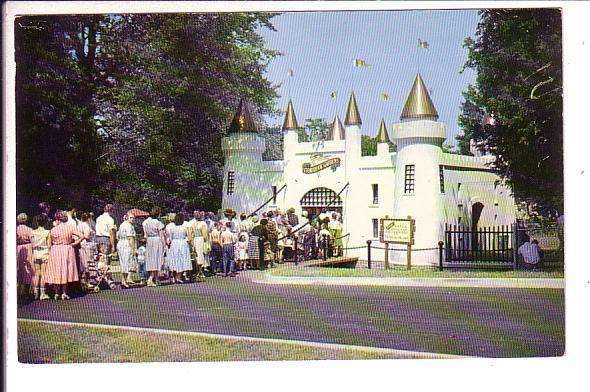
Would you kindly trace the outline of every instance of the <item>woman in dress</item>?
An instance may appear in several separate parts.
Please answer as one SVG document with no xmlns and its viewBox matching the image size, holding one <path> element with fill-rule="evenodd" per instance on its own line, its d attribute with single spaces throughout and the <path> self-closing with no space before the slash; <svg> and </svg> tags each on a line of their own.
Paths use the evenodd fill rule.
<svg viewBox="0 0 590 392">
<path fill-rule="evenodd" d="M 68 220 L 68 216 L 65 211 L 57 211 L 55 214 L 55 226 L 50 232 L 49 241 L 50 251 L 47 266 L 46 283 L 54 285 L 54 299 L 59 299 L 66 300 L 70 298 L 67 293 L 67 283 L 78 281 L 78 274 L 74 250 L 74 246 L 77 246 L 81 241 L 81 236 L 74 225 L 65 224 Z"/>
<path fill-rule="evenodd" d="M 135 283 L 131 278 L 131 270 L 135 268 L 137 262 L 136 259 L 137 252 L 136 237 L 136 233 L 133 225 L 134 223 L 134 214 L 129 213 L 124 216 L 124 221 L 120 226 L 117 235 L 118 242 L 117 245 L 117 249 L 120 265 L 120 270 L 122 275 L 121 286 L 126 288 Z"/>
<path fill-rule="evenodd" d="M 209 242 L 209 233 L 208 226 L 204 220 L 205 216 L 203 212 L 195 212 L 195 221 L 193 225 L 192 224 L 194 237 L 193 242 L 193 246 L 195 254 L 195 258 L 198 268 L 205 268 L 209 267 L 208 258 L 208 251 L 210 247 Z"/>
<path fill-rule="evenodd" d="M 26 225 L 29 217 L 24 213 L 22 213 L 17 215 L 17 226 L 16 230 L 17 242 L 17 282 L 19 295 L 30 295 L 31 287 L 33 282 L 34 274 L 32 247 L 33 230 Z"/>
<path fill-rule="evenodd" d="M 157 219 L 161 211 L 157 208 L 153 208 L 150 214 L 150 217 L 143 222 L 143 228 L 146 239 L 145 264 L 147 272 L 150 275 L 147 282 L 147 286 L 152 287 L 157 286 L 158 282 L 158 275 L 164 261 L 164 256 L 166 243 L 164 231 L 164 224 Z"/>
<path fill-rule="evenodd" d="M 167 228 L 167 236 L 170 243 L 167 256 L 168 266 L 174 274 L 174 283 L 184 283 L 182 276 L 186 271 L 190 271 L 192 267 L 190 249 L 188 241 L 190 240 L 187 226 L 183 225 L 184 221 L 184 215 L 181 213 L 177 213 L 174 219 L 174 226 Z"/>
<path fill-rule="evenodd" d="M 78 224 L 78 230 L 80 234 L 81 238 L 80 249 L 79 253 L 80 259 L 80 277 L 86 276 L 89 263 L 95 256 L 97 249 L 95 241 L 95 233 L 94 231 L 88 222 L 90 216 L 86 213 L 81 214 L 81 220 Z"/>
<path fill-rule="evenodd" d="M 49 221 L 45 215 L 39 215 L 34 217 L 32 222 L 33 234 L 32 240 L 33 256 L 34 272 L 33 287 L 35 299 L 46 300 L 50 298 L 46 293 L 46 280 L 45 282 L 46 269 L 49 253 L 49 230 L 45 227 L 48 225 Z"/>
</svg>

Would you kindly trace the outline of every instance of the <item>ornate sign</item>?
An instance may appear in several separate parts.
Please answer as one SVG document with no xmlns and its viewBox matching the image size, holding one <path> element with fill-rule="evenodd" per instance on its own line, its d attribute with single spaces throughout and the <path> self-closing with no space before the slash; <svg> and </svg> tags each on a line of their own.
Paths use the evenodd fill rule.
<svg viewBox="0 0 590 392">
<path fill-rule="evenodd" d="M 337 157 L 325 159 L 318 162 L 318 157 L 311 157 L 312 163 L 305 163 L 302 165 L 303 173 L 306 174 L 312 174 L 320 171 L 326 169 L 330 166 L 334 172 L 340 165 L 340 158 Z"/>
<path fill-rule="evenodd" d="M 380 220 L 380 241 L 386 243 L 402 244 L 413 245 L 414 243 L 415 219 L 395 219 L 385 218 Z"/>
</svg>

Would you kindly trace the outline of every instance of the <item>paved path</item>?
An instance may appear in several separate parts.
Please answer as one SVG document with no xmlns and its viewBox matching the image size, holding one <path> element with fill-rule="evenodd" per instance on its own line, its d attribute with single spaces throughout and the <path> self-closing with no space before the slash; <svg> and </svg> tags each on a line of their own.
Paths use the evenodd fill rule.
<svg viewBox="0 0 590 392">
<path fill-rule="evenodd" d="M 49 320 L 118 325 L 268 338 L 355 345 L 417 351 L 489 357 L 524 356 L 557 356 L 564 352 L 564 295 L 562 289 L 472 288 L 405 287 L 376 286 L 272 285 L 256 282 L 253 278 L 261 279 L 261 272 L 252 271 L 235 278 L 210 277 L 205 283 L 106 291 L 66 301 L 36 301 L 19 307 L 18 317 Z"/>
</svg>

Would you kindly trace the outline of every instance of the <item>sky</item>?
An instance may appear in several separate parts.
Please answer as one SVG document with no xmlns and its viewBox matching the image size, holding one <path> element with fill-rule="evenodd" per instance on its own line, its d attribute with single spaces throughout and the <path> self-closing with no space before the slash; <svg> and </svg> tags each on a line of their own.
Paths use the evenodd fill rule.
<svg viewBox="0 0 590 392">
<path fill-rule="evenodd" d="M 272 21 L 277 31 L 261 30 L 267 46 L 284 54 L 272 60 L 267 69 L 267 78 L 276 84 L 283 83 L 278 90 L 280 97 L 277 102 L 279 108 L 284 111 L 291 97 L 299 125 L 303 125 L 305 118 L 324 118 L 330 123 L 337 113 L 344 122 L 350 92 L 354 90 L 362 120 L 362 134 L 375 136 L 383 116 L 389 132 L 393 123 L 397 122 L 416 75 L 420 73 L 431 93 L 431 97 L 439 114 L 439 120 L 447 123 L 447 143 L 455 145 L 455 135 L 460 132 L 457 120 L 463 98 L 461 92 L 476 79 L 473 69 L 458 73 L 467 59 L 467 50 L 462 46 L 465 38 L 475 34 L 478 18 L 476 10 L 431 11 L 293 12 L 276 16 Z M 353 67 L 353 59 L 363 59 L 370 67 Z M 269 125 L 282 125 L 283 117 L 268 119 Z M 428 49 L 419 49 L 418 39 L 429 43 Z M 332 91 L 338 92 L 336 98 L 329 97 Z M 389 96 L 388 102 L 383 100 L 383 93 Z M 293 70 L 293 76 L 289 77 L 289 69 Z"/>
</svg>

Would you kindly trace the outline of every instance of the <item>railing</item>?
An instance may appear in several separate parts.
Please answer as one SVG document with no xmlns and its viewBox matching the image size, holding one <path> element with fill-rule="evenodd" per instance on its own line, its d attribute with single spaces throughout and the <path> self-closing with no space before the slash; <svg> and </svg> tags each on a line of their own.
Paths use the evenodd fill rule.
<svg viewBox="0 0 590 392">
<path fill-rule="evenodd" d="M 450 264 L 500 264 L 513 265 L 515 258 L 514 252 L 517 247 L 515 241 L 515 225 L 510 225 L 473 229 L 464 226 L 454 225 L 445 225 L 445 263 Z"/>
</svg>

